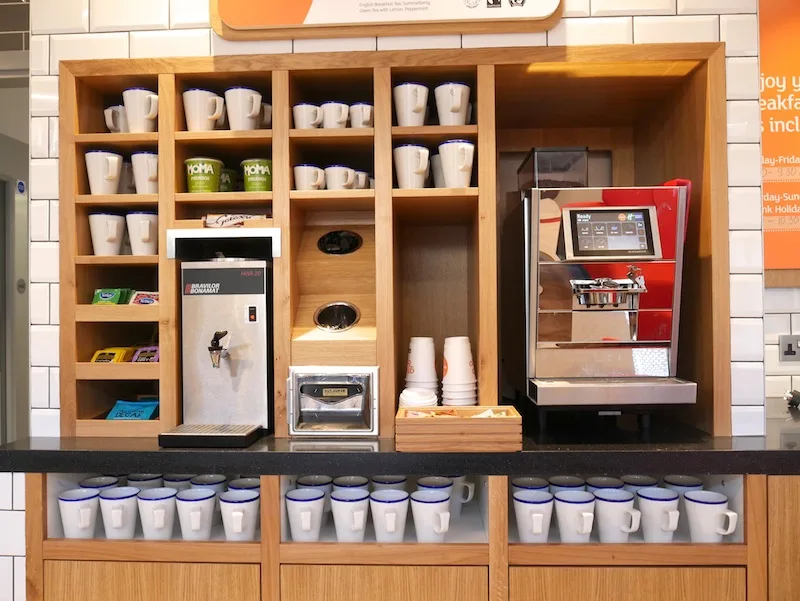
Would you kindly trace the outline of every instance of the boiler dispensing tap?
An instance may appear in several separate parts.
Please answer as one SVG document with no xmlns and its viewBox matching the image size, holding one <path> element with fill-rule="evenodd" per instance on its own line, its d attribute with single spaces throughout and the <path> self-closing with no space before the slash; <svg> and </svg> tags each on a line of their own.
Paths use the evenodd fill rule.
<svg viewBox="0 0 800 601">
<path fill-rule="evenodd" d="M 225 337 L 228 335 L 228 331 L 216 331 L 211 341 L 211 345 L 207 348 L 210 354 L 213 369 L 220 369 L 220 358 L 228 358 L 229 354 L 228 349 L 223 347 L 220 342 Z"/>
</svg>

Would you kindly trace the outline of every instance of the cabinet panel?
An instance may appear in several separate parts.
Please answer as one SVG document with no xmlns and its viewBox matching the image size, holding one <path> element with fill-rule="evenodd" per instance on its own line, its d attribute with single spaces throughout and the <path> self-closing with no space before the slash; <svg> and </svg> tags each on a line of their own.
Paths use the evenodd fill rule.
<svg viewBox="0 0 800 601">
<path fill-rule="evenodd" d="M 44 567 L 44 601 L 107 601 L 111 598 L 115 601 L 175 601 L 180 600 L 203 601 L 217 601 L 223 597 L 227 601 L 260 601 L 260 567 L 255 565 L 109 562 L 46 561 Z"/>
<path fill-rule="evenodd" d="M 800 476 L 769 476 L 768 481 L 768 525 L 769 595 L 770 601 L 795 601 L 800 598 L 800 573 L 797 569 L 797 547 L 800 540 L 800 525 L 797 518 L 800 513 Z"/>
<path fill-rule="evenodd" d="M 378 567 L 333 565 L 319 566 L 286 565 L 281 567 L 281 601 L 411 601 L 423 599 L 427 601 L 488 601 L 488 568 L 476 567 L 382 566 Z"/>
<path fill-rule="evenodd" d="M 745 601 L 745 568 L 622 568 L 510 568 L 510 601 L 640 601 L 644 599 L 651 601 Z"/>
</svg>

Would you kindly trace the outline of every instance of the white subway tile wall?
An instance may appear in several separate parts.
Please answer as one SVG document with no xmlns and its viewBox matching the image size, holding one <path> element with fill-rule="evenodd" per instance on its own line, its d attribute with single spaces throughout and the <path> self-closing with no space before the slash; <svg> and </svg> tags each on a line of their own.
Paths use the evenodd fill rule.
<svg viewBox="0 0 800 601">
<path fill-rule="evenodd" d="M 790 312 L 800 314 L 800 290 L 769 290 L 759 302 L 762 265 L 761 254 L 760 162 L 754 103 L 758 98 L 757 0 L 564 0 L 564 20 L 548 33 L 470 35 L 391 39 L 363 38 L 232 42 L 221 39 L 209 29 L 209 0 L 31 0 L 31 129 L 31 211 L 38 215 L 36 227 L 31 227 L 30 278 L 37 291 L 31 293 L 31 433 L 38 436 L 58 435 L 58 190 L 58 61 L 67 58 L 186 56 L 352 51 L 394 47 L 493 47 L 643 43 L 665 41 L 713 41 L 721 39 L 727 42 L 727 98 L 733 102 L 729 109 L 729 140 L 734 157 L 728 162 L 735 170 L 729 189 L 730 228 L 736 235 L 745 234 L 745 251 L 732 253 L 731 266 L 734 316 L 731 320 L 734 394 L 732 411 L 733 434 L 763 434 L 763 394 L 757 383 L 763 370 L 769 375 L 762 381 L 768 395 L 778 394 L 791 385 L 790 375 L 800 374 L 800 368 L 777 368 L 777 333 L 790 333 Z M 0 557 L 13 557 L 13 578 L 9 577 L 7 559 L 0 568 L 0 600 L 25 601 L 23 478 L 16 474 L 13 479 L 13 511 L 0 509 Z M 47 318 L 42 304 L 46 295 L 50 297 Z M 760 302 L 768 315 L 766 323 L 759 312 Z"/>
</svg>

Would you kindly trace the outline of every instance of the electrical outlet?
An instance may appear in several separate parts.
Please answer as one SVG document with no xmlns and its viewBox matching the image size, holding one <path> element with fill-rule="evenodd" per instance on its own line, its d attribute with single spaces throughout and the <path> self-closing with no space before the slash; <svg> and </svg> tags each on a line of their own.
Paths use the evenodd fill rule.
<svg viewBox="0 0 800 601">
<path fill-rule="evenodd" d="M 779 335 L 779 362 L 800 362 L 800 335 Z"/>
</svg>

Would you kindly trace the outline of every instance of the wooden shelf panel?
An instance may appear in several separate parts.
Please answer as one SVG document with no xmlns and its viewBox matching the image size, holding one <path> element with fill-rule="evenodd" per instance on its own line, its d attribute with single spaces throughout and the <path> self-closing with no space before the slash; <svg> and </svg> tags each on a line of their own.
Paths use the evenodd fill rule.
<svg viewBox="0 0 800 601">
<path fill-rule="evenodd" d="M 237 131 L 225 130 L 203 131 L 197 132 L 181 131 L 175 132 L 175 137 L 176 141 L 184 141 L 208 143 L 212 144 L 216 142 L 229 142 L 234 147 L 238 141 L 247 141 L 249 146 L 252 141 L 259 141 L 270 142 L 272 139 L 272 129 L 257 129 L 255 130 L 245 130 Z"/>
<path fill-rule="evenodd" d="M 76 419 L 76 437 L 91 437 L 148 438 L 153 438 L 166 429 L 159 420 L 140 421 L 134 420 L 108 420 L 97 418 L 99 419 Z"/>
<path fill-rule="evenodd" d="M 158 194 L 129 194 L 107 195 L 98 195 L 84 194 L 75 196 L 75 204 L 87 206 L 108 206 L 113 205 L 145 207 L 157 207 L 158 203 Z"/>
<path fill-rule="evenodd" d="M 158 143 L 159 136 L 158 132 L 150 132 L 146 133 L 93 133 L 75 134 L 75 143 L 90 145 L 92 144 L 125 147 L 146 145 Z"/>
<path fill-rule="evenodd" d="M 121 266 L 133 266 L 154 265 L 158 265 L 158 255 L 146 256 L 122 255 L 106 256 L 84 255 L 75 256 L 75 263 L 82 265 L 98 265 Z"/>
<path fill-rule="evenodd" d="M 261 562 L 261 547 L 259 542 L 243 543 L 210 541 L 206 542 L 126 540 L 93 540 L 47 539 L 43 541 L 43 556 L 45 560 L 108 561 L 143 562 L 175 562 L 176 558 L 185 563 L 221 563 L 256 564 Z"/>
<path fill-rule="evenodd" d="M 263 205 L 272 203 L 273 196 L 273 192 L 219 192 L 215 193 L 175 193 L 175 202 L 179 204 L 213 204 L 230 206 L 243 205 Z"/>
<path fill-rule="evenodd" d="M 75 372 L 77 380 L 158 380 L 160 371 L 160 363 L 100 363 L 80 362 L 76 364 Z"/>
<path fill-rule="evenodd" d="M 174 222 L 174 229 L 203 229 L 203 219 L 181 219 Z M 270 228 L 274 227 L 274 220 L 269 218 L 267 219 L 255 219 L 245 222 L 243 228 Z"/>
<path fill-rule="evenodd" d="M 374 144 L 374 128 L 351 128 L 329 129 L 318 128 L 316 129 L 291 129 L 289 135 L 291 144 L 305 148 L 329 148 L 334 147 L 338 149 L 343 148 L 372 148 Z"/>
<path fill-rule="evenodd" d="M 445 141 L 455 139 L 466 139 L 475 142 L 478 135 L 478 129 L 477 125 L 467 125 L 463 126 L 430 126 L 406 127 L 392 126 L 392 136 L 393 142 L 413 142 L 415 141 L 427 144 L 439 144 Z"/>
<path fill-rule="evenodd" d="M 425 224 L 460 223 L 470 223 L 476 218 L 478 207 L 478 188 L 451 189 L 447 188 L 426 188 L 424 189 L 394 189 L 392 195 L 395 215 L 402 220 Z"/>
<path fill-rule="evenodd" d="M 75 322 L 95 322 L 102 323 L 125 322 L 159 322 L 159 305 L 79 305 L 76 306 L 75 317 Z"/>
<path fill-rule="evenodd" d="M 292 204 L 306 210 L 363 210 L 374 211 L 375 193 L 374 189 L 358 189 L 354 190 L 324 190 L 290 191 L 290 200 Z"/>
<path fill-rule="evenodd" d="M 626 544 L 509 544 L 509 565 L 524 566 L 730 566 L 747 564 L 747 546 L 742 544 L 692 544 L 684 543 L 662 544 L 630 543 Z"/>
<path fill-rule="evenodd" d="M 329 543 L 281 543 L 279 550 L 279 559 L 282 564 L 333 565 L 398 565 L 487 566 L 489 562 L 489 544 L 424 544 L 414 543 L 392 544 L 371 543 L 357 544 Z"/>
</svg>

